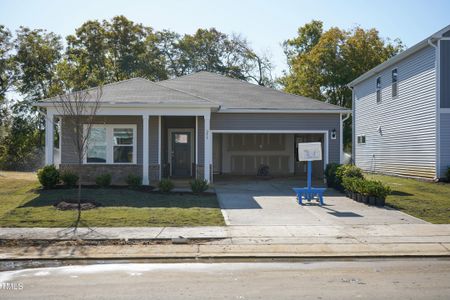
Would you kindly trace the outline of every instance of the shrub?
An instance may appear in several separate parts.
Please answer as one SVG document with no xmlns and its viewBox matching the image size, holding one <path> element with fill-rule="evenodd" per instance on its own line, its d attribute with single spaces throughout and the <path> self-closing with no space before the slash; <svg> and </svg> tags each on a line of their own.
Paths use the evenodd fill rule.
<svg viewBox="0 0 450 300">
<path fill-rule="evenodd" d="M 62 182 L 68 187 L 75 187 L 79 179 L 79 176 L 76 174 L 70 171 L 64 171 L 60 176 Z"/>
<path fill-rule="evenodd" d="M 136 188 L 142 185 L 142 178 L 140 176 L 132 174 L 130 174 L 126 179 L 126 184 L 133 188 Z"/>
<path fill-rule="evenodd" d="M 335 187 L 340 190 L 344 189 L 343 188 L 342 184 L 345 177 L 363 179 L 364 177 L 363 173 L 361 169 L 353 165 L 342 165 L 337 168 L 336 173 L 335 181 L 336 185 Z"/>
<path fill-rule="evenodd" d="M 325 171 L 325 175 L 328 187 L 335 187 L 337 186 L 336 177 L 336 173 L 337 169 L 342 165 L 335 163 L 331 163 L 327 165 Z"/>
<path fill-rule="evenodd" d="M 446 176 L 447 181 L 450 182 L 450 165 L 447 169 L 445 174 Z"/>
<path fill-rule="evenodd" d="M 110 186 L 112 178 L 110 173 L 109 175 L 107 172 L 107 174 L 103 174 L 96 177 L 95 181 L 98 186 L 102 187 L 106 187 Z"/>
<path fill-rule="evenodd" d="M 343 181 L 343 187 L 348 191 L 366 196 L 375 197 L 381 199 L 385 199 L 387 195 L 389 195 L 391 191 L 390 187 L 385 185 L 379 181 L 368 180 L 359 178 L 351 177 L 345 177 Z"/>
<path fill-rule="evenodd" d="M 206 180 L 196 179 L 192 181 L 191 180 L 190 185 L 191 189 L 193 193 L 201 193 L 205 191 L 209 188 L 209 185 L 207 181 Z"/>
<path fill-rule="evenodd" d="M 44 188 L 52 188 L 56 186 L 59 182 L 59 171 L 52 165 L 48 165 L 41 169 L 39 169 L 37 174 L 39 181 Z"/>
<path fill-rule="evenodd" d="M 163 179 L 159 182 L 158 186 L 160 191 L 166 193 L 170 192 L 174 187 L 174 186 L 173 182 L 169 179 Z"/>
</svg>

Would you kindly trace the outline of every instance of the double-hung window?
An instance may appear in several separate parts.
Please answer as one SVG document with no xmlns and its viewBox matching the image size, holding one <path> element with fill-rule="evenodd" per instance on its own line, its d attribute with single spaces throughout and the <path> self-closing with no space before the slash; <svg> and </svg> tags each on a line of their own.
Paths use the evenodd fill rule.
<svg viewBox="0 0 450 300">
<path fill-rule="evenodd" d="M 376 95 L 377 103 L 380 103 L 381 101 L 381 77 L 377 77 L 376 82 Z"/>
<path fill-rule="evenodd" d="M 396 68 L 392 70 L 392 97 L 397 97 L 398 93 L 398 73 L 397 68 Z"/>
<path fill-rule="evenodd" d="M 85 160 L 85 163 L 108 164 L 136 164 L 136 125 L 113 124 L 99 125 L 101 124 L 96 124 L 91 127 L 90 135 L 87 141 L 87 148 Z M 84 130 L 87 130 L 86 125 Z"/>
</svg>

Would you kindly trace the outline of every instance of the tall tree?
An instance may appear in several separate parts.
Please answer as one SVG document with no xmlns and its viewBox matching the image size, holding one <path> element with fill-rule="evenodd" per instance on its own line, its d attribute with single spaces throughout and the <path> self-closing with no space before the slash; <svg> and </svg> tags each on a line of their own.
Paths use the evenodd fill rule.
<svg viewBox="0 0 450 300">
<path fill-rule="evenodd" d="M 287 58 L 289 69 L 280 80 L 285 91 L 317 99 L 344 107 L 351 108 L 351 90 L 346 86 L 349 82 L 403 50 L 404 46 L 400 40 L 383 40 L 376 29 L 370 29 L 366 30 L 360 27 L 356 27 L 350 30 L 345 30 L 333 27 L 326 31 L 323 31 L 322 21 L 313 21 L 299 28 L 297 37 L 284 42 L 285 51 Z M 351 144 L 350 119 L 345 123 L 344 143 L 348 149 Z"/>
<path fill-rule="evenodd" d="M 14 46 L 13 45 L 11 32 L 4 26 L 0 24 L 0 105 L 2 104 L 5 98 L 6 93 L 12 86 L 14 82 L 15 66 L 14 62 L 14 58 L 12 52 Z"/>
</svg>

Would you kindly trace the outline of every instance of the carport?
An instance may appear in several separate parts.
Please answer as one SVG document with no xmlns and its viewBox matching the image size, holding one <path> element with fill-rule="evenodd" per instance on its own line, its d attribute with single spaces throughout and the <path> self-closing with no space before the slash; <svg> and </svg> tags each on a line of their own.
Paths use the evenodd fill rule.
<svg viewBox="0 0 450 300">
<path fill-rule="evenodd" d="M 255 177 L 260 167 L 263 165 L 269 166 L 269 173 L 271 177 L 286 177 L 291 176 L 302 177 L 306 176 L 306 163 L 297 161 L 297 144 L 301 142 L 322 142 L 323 160 L 313 162 L 313 173 L 316 178 L 322 178 L 324 170 L 328 162 L 328 131 L 298 130 L 228 130 L 212 130 L 213 144 L 213 175 L 216 180 L 232 176 L 244 176 Z"/>
</svg>

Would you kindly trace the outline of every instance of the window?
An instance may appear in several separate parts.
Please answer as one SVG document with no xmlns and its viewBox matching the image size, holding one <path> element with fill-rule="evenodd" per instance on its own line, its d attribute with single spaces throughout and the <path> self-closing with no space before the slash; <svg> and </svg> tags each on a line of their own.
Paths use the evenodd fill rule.
<svg viewBox="0 0 450 300">
<path fill-rule="evenodd" d="M 183 134 L 185 133 L 181 134 L 177 133 L 176 135 L 175 133 L 175 143 L 180 144 L 187 144 L 188 142 L 188 134 Z"/>
<path fill-rule="evenodd" d="M 86 162 L 91 163 L 106 163 L 107 159 L 107 137 L 106 128 L 91 128 L 91 133 L 87 142 L 88 146 Z"/>
<path fill-rule="evenodd" d="M 366 142 L 366 136 L 364 135 L 359 135 L 361 136 L 357 136 L 357 143 L 360 144 L 365 144 Z"/>
<path fill-rule="evenodd" d="M 107 125 L 92 125 L 91 132 L 87 144 L 87 153 L 85 163 L 122 164 L 136 164 L 136 125 Z"/>
<path fill-rule="evenodd" d="M 397 97 L 398 93 L 398 75 L 397 68 L 396 68 L 392 70 L 392 97 Z"/>
<path fill-rule="evenodd" d="M 377 103 L 380 103 L 381 101 L 381 77 L 377 77 L 376 82 L 376 93 Z"/>
</svg>

